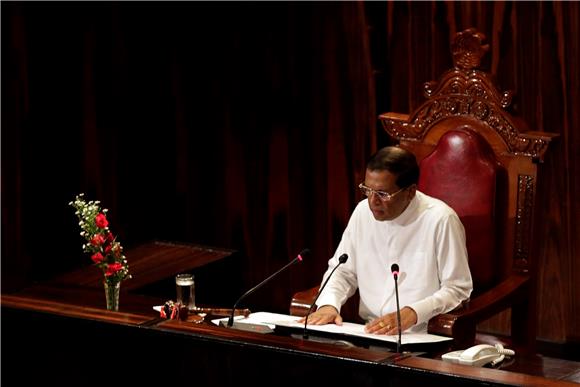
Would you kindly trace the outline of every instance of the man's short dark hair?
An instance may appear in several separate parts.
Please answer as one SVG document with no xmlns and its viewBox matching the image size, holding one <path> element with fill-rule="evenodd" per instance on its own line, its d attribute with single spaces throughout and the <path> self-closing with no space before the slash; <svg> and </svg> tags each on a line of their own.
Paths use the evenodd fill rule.
<svg viewBox="0 0 580 387">
<path fill-rule="evenodd" d="M 405 188 L 418 183 L 419 175 L 419 168 L 414 154 L 401 148 L 393 146 L 389 146 L 379 150 L 373 155 L 372 155 L 367 164 L 367 169 L 373 171 L 379 170 L 380 171 L 385 170 L 397 176 L 396 184 L 400 188 Z"/>
</svg>

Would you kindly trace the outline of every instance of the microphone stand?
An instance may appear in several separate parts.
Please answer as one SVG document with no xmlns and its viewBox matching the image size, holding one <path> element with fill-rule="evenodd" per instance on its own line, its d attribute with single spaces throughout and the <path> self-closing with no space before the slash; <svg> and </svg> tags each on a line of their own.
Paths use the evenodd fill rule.
<svg viewBox="0 0 580 387">
<path fill-rule="evenodd" d="M 261 287 L 267 283 L 278 274 L 286 269 L 294 263 L 302 261 L 304 255 L 311 251 L 305 248 L 298 256 L 276 272 L 254 287 L 245 293 L 237 300 L 232 309 L 227 323 L 227 327 L 232 327 L 234 324 L 234 316 L 236 308 L 241 300 L 248 296 Z"/>
<path fill-rule="evenodd" d="M 396 305 L 397 316 L 398 332 L 397 349 L 397 353 L 401 353 L 401 323 L 400 308 L 399 304 L 398 287 L 398 275 L 396 272 L 394 275 L 395 283 Z"/>
<path fill-rule="evenodd" d="M 344 254 L 339 257 L 339 262 L 334 268 L 331 272 L 318 292 L 307 313 L 305 319 L 303 335 L 303 339 L 308 339 L 307 326 L 308 318 L 313 309 L 315 305 L 317 300 L 331 277 L 337 268 L 342 264 L 346 262 L 348 258 L 348 254 Z"/>
</svg>

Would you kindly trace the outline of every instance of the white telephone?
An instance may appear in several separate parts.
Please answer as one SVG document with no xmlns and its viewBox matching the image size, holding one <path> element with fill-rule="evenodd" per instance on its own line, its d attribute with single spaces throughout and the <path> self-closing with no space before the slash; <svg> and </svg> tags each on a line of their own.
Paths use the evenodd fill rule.
<svg viewBox="0 0 580 387">
<path fill-rule="evenodd" d="M 460 350 L 447 353 L 442 356 L 442 360 L 453 363 L 455 363 L 476 366 L 483 366 L 489 363 L 493 366 L 504 360 L 505 356 L 511 356 L 515 355 L 514 350 L 506 349 L 500 344 L 495 344 L 495 346 L 484 344 L 476 345 L 465 350 Z"/>
</svg>

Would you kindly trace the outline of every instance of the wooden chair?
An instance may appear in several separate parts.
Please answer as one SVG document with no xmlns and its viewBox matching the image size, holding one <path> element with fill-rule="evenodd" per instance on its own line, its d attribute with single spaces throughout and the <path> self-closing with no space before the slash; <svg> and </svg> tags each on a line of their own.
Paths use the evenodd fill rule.
<svg viewBox="0 0 580 387">
<path fill-rule="evenodd" d="M 511 330 L 511 345 L 517 349 L 534 351 L 536 321 L 535 310 L 535 284 L 533 280 L 534 246 L 533 229 L 536 206 L 536 192 L 540 177 L 539 168 L 549 144 L 555 134 L 529 131 L 525 124 L 505 110 L 511 104 L 512 92 L 499 92 L 490 75 L 477 69 L 488 46 L 482 45 L 483 35 L 470 29 L 457 34 L 451 46 L 455 66 L 443 74 L 437 82 L 429 82 L 424 85 L 425 102 L 410 114 L 386 113 L 379 116 L 387 133 L 398 141 L 399 146 L 412 151 L 420 164 L 421 175 L 418 187 L 420 191 L 443 200 L 456 210 L 466 229 L 469 262 L 474 282 L 474 290 L 470 300 L 455 310 L 430 319 L 428 329 L 430 333 L 453 337 L 455 348 L 465 348 L 475 343 L 477 325 L 502 311 L 507 331 Z M 295 294 L 291 302 L 290 314 L 304 315 L 318 291 L 317 287 Z M 358 305 L 356 299 L 340 311 L 346 319 L 353 319 Z M 507 311 L 511 306 L 511 320 Z"/>
</svg>

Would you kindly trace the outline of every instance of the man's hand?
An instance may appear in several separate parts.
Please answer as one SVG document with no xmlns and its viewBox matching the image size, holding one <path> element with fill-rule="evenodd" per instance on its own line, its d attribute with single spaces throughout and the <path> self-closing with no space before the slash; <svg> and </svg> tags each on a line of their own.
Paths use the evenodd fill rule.
<svg viewBox="0 0 580 387">
<path fill-rule="evenodd" d="M 337 325 L 342 325 L 343 320 L 336 308 L 330 305 L 322 306 L 316 311 L 308 316 L 308 324 L 313 325 L 322 325 L 330 323 L 333 323 Z M 297 321 L 300 323 L 305 323 L 306 316 Z"/>
<path fill-rule="evenodd" d="M 397 316 L 396 311 L 378 318 L 366 324 L 365 328 L 365 332 L 370 333 L 392 335 L 398 334 L 397 323 Z M 417 314 L 411 307 L 404 307 L 401 311 L 401 327 L 403 331 L 416 324 L 417 320 Z"/>
</svg>

